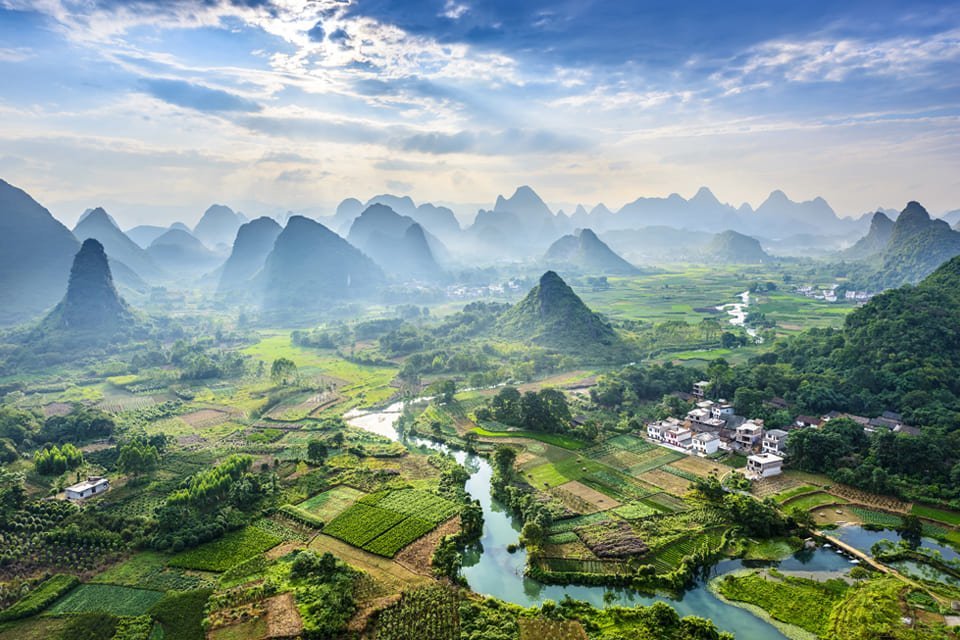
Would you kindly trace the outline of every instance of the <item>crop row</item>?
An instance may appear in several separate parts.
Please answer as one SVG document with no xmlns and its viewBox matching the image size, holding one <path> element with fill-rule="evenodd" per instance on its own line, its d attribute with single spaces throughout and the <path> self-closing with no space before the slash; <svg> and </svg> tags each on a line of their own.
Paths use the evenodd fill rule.
<svg viewBox="0 0 960 640">
<path fill-rule="evenodd" d="M 362 547 L 405 519 L 405 515 L 377 507 L 359 503 L 354 505 L 332 521 L 324 529 L 324 533 L 340 539 L 356 547 Z"/>
<path fill-rule="evenodd" d="M 427 533 L 433 529 L 435 525 L 430 522 L 411 516 L 401 522 L 362 547 L 363 549 L 385 557 L 393 557 L 398 551 Z"/>
<path fill-rule="evenodd" d="M 458 509 L 456 504 L 435 494 L 425 491 L 409 489 L 389 492 L 386 496 L 382 493 L 372 494 L 360 500 L 362 504 L 374 505 L 382 509 L 416 517 L 437 524 L 446 520 L 455 515 Z"/>
</svg>

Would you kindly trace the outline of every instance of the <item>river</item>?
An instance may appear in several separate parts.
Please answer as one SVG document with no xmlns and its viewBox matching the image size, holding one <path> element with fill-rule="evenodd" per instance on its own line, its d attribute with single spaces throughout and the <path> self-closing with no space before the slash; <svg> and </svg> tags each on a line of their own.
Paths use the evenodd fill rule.
<svg viewBox="0 0 960 640">
<path fill-rule="evenodd" d="M 748 313 L 747 309 L 750 303 L 750 295 L 749 290 L 737 295 L 741 301 L 740 303 L 730 303 L 722 305 L 716 307 L 717 310 L 726 312 L 730 317 L 729 323 L 734 326 L 744 327 L 747 334 L 759 341 L 756 329 L 745 326 Z"/>
<path fill-rule="evenodd" d="M 484 518 L 483 532 L 479 550 L 464 554 L 463 575 L 473 591 L 524 606 L 537 606 L 547 599 L 559 601 L 566 596 L 600 607 L 611 605 L 649 605 L 660 600 L 670 604 L 681 616 L 694 615 L 711 619 L 722 630 L 735 633 L 739 640 L 787 640 L 779 630 L 745 610 L 720 601 L 701 581 L 678 598 L 642 595 L 629 590 L 592 586 L 542 584 L 525 576 L 526 553 L 522 548 L 513 553 L 507 551 L 508 545 L 517 545 L 521 523 L 491 496 L 490 486 L 493 470 L 486 459 L 449 446 L 418 438 L 406 438 L 407 446 L 420 447 L 449 453 L 471 473 L 466 485 L 467 493 L 481 504 Z M 775 564 L 785 570 L 840 572 L 850 568 L 848 558 L 826 549 L 818 549 L 798 554 Z M 343 416 L 350 425 L 399 441 L 395 426 L 404 405 L 398 402 L 379 412 L 351 411 Z M 725 560 L 714 566 L 711 578 L 746 566 L 742 560 Z"/>
</svg>

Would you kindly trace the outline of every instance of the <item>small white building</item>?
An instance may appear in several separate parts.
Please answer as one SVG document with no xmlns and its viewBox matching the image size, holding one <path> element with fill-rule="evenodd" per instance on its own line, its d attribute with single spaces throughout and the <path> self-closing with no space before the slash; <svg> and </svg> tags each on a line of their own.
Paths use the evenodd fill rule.
<svg viewBox="0 0 960 640">
<path fill-rule="evenodd" d="M 725 421 L 734 415 L 734 408 L 732 404 L 722 402 L 714 404 L 711 408 L 711 417 L 715 419 L 723 420 Z"/>
<path fill-rule="evenodd" d="M 110 487 L 108 479 L 100 476 L 89 476 L 86 481 L 75 484 L 66 488 L 65 493 L 68 500 L 83 500 L 108 491 Z"/>
<path fill-rule="evenodd" d="M 772 429 L 765 432 L 762 442 L 762 453 L 771 453 L 777 455 L 781 455 L 785 452 L 788 433 L 780 429 Z"/>
<path fill-rule="evenodd" d="M 763 453 L 748 456 L 747 461 L 747 474 L 757 478 L 763 478 L 775 476 L 782 473 L 782 467 L 783 459 L 779 456 L 769 453 Z"/>
<path fill-rule="evenodd" d="M 700 381 L 693 384 L 692 395 L 699 398 L 704 398 L 707 391 L 710 385 L 709 381 Z"/>
<path fill-rule="evenodd" d="M 720 436 L 707 432 L 695 434 L 692 439 L 692 445 L 693 451 L 699 455 L 707 456 L 717 452 L 720 445 Z"/>
<path fill-rule="evenodd" d="M 647 436 L 651 439 L 659 441 L 663 440 L 663 432 L 666 427 L 659 422 L 655 422 L 647 424 Z"/>
</svg>

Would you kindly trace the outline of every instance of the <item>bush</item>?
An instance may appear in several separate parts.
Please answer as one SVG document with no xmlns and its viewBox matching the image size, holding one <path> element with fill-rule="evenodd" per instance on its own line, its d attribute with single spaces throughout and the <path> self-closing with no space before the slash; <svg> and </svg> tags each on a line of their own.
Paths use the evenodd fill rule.
<svg viewBox="0 0 960 640">
<path fill-rule="evenodd" d="M 168 594 L 150 609 L 149 614 L 160 623 L 163 629 L 163 640 L 204 640 L 205 634 L 202 625 L 204 614 L 204 608 L 213 591 L 209 589 L 198 590 Z"/>
<path fill-rule="evenodd" d="M 74 576 L 62 575 L 55 575 L 45 581 L 38 587 L 12 606 L 0 613 L 0 621 L 16 620 L 34 615 L 42 611 L 67 592 L 79 584 L 79 580 Z"/>
</svg>

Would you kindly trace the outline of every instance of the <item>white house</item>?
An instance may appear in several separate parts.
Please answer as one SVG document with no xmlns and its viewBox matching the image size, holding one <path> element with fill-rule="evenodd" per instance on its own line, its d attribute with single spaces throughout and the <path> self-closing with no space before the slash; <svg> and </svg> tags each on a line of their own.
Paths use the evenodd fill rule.
<svg viewBox="0 0 960 640">
<path fill-rule="evenodd" d="M 784 453 L 786 446 L 786 441 L 788 434 L 786 431 L 778 429 L 772 429 L 765 432 L 762 442 L 762 452 L 780 455 Z"/>
<path fill-rule="evenodd" d="M 709 381 L 700 381 L 693 384 L 692 395 L 699 398 L 704 398 L 707 390 L 708 390 L 710 385 Z"/>
<path fill-rule="evenodd" d="M 688 448 L 691 446 L 692 436 L 691 430 L 682 426 L 669 427 L 664 431 L 663 436 L 664 442 L 671 445 L 679 447 Z"/>
<path fill-rule="evenodd" d="M 695 434 L 692 440 L 692 447 L 695 453 L 705 456 L 710 455 L 717 452 L 719 448 L 720 442 L 719 436 L 708 432 Z"/>
<path fill-rule="evenodd" d="M 747 461 L 747 473 L 757 478 L 764 478 L 779 475 L 782 471 L 783 458 L 779 456 L 769 453 L 763 453 L 748 456 Z"/>
<path fill-rule="evenodd" d="M 711 417 L 715 419 L 725 420 L 734 415 L 734 408 L 732 404 L 723 402 L 712 405 L 711 409 Z"/>
<path fill-rule="evenodd" d="M 752 448 L 759 443 L 763 435 L 763 427 L 755 421 L 750 420 L 737 427 L 735 440 L 738 445 L 745 448 Z"/>
<path fill-rule="evenodd" d="M 66 488 L 65 491 L 66 497 L 70 500 L 82 500 L 106 492 L 109 488 L 109 480 L 105 478 L 97 476 L 89 476 L 86 481 L 75 484 Z"/>
<path fill-rule="evenodd" d="M 647 424 L 647 434 L 649 438 L 659 441 L 663 439 L 663 432 L 666 427 L 659 422 L 655 422 Z"/>
</svg>

